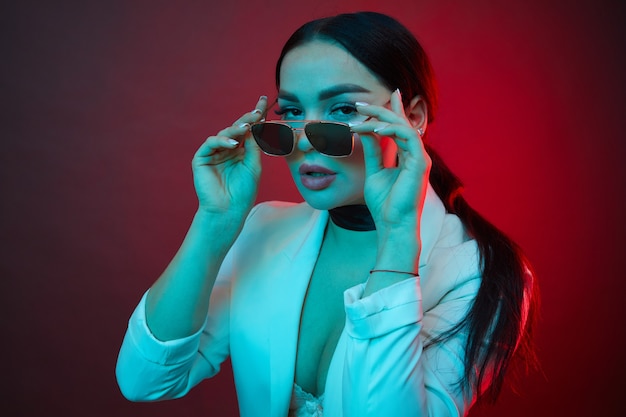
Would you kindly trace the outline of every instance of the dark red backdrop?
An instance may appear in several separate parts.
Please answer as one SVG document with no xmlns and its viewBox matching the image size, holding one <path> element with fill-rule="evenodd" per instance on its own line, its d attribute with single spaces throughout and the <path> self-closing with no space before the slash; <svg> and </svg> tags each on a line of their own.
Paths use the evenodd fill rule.
<svg viewBox="0 0 626 417">
<path fill-rule="evenodd" d="M 544 372 L 523 380 L 519 397 L 506 390 L 496 408 L 473 411 L 472 416 L 623 416 L 622 412 L 626 317 L 624 255 L 626 251 L 625 202 L 625 13 L 618 1 L 397 1 L 381 6 L 375 1 L 328 1 L 294 2 L 230 0 L 212 6 L 209 2 L 126 1 L 4 2 L 0 14 L 2 37 L 2 97 L 0 237 L 2 378 L 0 414 L 11 416 L 173 416 L 235 415 L 236 406 L 229 371 L 201 385 L 185 399 L 159 404 L 132 404 L 120 397 L 114 378 L 115 358 L 132 308 L 175 251 L 194 212 L 195 201 L 190 174 L 190 158 L 201 141 L 252 108 L 258 95 L 272 93 L 273 65 L 283 41 L 299 25 L 310 18 L 343 11 L 371 9 L 395 15 L 417 34 L 432 57 L 441 88 L 441 109 L 430 138 L 466 183 L 469 200 L 524 247 L 538 271 L 543 294 L 543 311 L 537 338 Z M 259 199 L 299 199 L 281 160 L 266 160 Z"/>
</svg>

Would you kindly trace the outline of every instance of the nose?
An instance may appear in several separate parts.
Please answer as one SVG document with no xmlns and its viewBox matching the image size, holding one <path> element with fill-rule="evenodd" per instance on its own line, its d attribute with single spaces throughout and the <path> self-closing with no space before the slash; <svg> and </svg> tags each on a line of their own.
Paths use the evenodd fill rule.
<svg viewBox="0 0 626 417">
<path fill-rule="evenodd" d="M 294 133 L 296 142 L 296 149 L 302 152 L 308 152 L 314 149 L 311 144 L 305 133 L 304 128 L 297 128 L 299 129 L 294 129 Z"/>
</svg>

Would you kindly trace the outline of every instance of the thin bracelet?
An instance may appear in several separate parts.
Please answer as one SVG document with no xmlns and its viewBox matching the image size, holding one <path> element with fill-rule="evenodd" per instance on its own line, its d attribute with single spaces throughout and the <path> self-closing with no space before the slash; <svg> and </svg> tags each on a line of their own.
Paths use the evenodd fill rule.
<svg viewBox="0 0 626 417">
<path fill-rule="evenodd" d="M 370 274 L 377 272 L 381 272 L 396 273 L 405 274 L 413 276 L 419 277 L 419 274 L 415 272 L 410 272 L 394 270 L 382 269 L 372 269 L 374 270 L 370 270 Z"/>
</svg>

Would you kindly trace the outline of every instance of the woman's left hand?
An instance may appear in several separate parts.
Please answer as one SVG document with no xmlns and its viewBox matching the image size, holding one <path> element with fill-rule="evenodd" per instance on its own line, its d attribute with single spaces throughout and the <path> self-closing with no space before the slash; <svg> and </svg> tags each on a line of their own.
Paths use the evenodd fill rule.
<svg viewBox="0 0 626 417">
<path fill-rule="evenodd" d="M 379 232 L 413 229 L 414 234 L 419 221 L 428 182 L 431 160 L 416 129 L 406 115 L 399 90 L 391 94 L 391 109 L 374 105 L 357 106 L 358 112 L 372 118 L 365 123 L 351 127 L 354 132 L 360 134 L 364 152 L 366 176 L 364 194 L 365 201 L 373 217 Z M 380 140 L 385 137 L 390 138 L 397 145 L 398 161 L 397 166 L 385 167 L 383 151 Z"/>
</svg>

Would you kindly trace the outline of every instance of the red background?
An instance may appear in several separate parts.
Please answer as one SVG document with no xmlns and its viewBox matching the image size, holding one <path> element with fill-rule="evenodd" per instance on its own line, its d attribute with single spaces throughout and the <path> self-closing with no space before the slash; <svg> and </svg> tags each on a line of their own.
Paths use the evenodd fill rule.
<svg viewBox="0 0 626 417">
<path fill-rule="evenodd" d="M 283 41 L 302 22 L 324 15 L 363 9 L 382 11 L 397 17 L 418 35 L 433 60 L 441 91 L 441 109 L 429 137 L 466 184 L 468 200 L 524 247 L 538 272 L 544 301 L 537 339 L 543 371 L 522 380 L 519 396 L 506 389 L 496 407 L 474 411 L 471 416 L 622 416 L 625 363 L 625 203 L 626 15 L 623 1 L 388 1 L 321 1 L 293 2 L 232 0 L 221 2 L 112 1 L 4 2 L 0 14 L 2 36 L 0 241 L 2 369 L 1 414 L 9 416 L 173 416 L 236 415 L 230 370 L 202 384 L 184 399 L 154 404 L 132 404 L 121 397 L 114 378 L 116 356 L 131 311 L 141 295 L 169 261 L 184 234 L 196 207 L 189 162 L 201 141 L 252 108 L 259 94 L 273 94 L 273 67 Z M 259 199 L 299 200 L 282 160 L 266 158 Z"/>
</svg>

